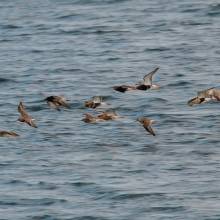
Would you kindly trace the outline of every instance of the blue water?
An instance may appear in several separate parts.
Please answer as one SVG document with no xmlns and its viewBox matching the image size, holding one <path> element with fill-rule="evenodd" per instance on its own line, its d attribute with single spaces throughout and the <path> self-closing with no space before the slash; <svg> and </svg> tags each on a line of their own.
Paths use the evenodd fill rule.
<svg viewBox="0 0 220 220">
<path fill-rule="evenodd" d="M 215 220 L 220 219 L 220 176 L 219 111 L 220 105 L 217 101 L 189 107 L 187 101 L 195 97 L 198 91 L 214 87 L 219 90 L 220 50 L 219 46 L 220 28 L 220 4 L 213 0 L 184 1 L 88 0 L 69 0 L 7 1 L 1 0 L 0 5 L 0 87 L 1 94 L 0 113 L 1 130 L 10 130 L 19 134 L 21 138 L 0 138 L 0 220 L 134 220 L 153 220 L 176 219 Z M 97 115 L 99 110 L 108 109 L 109 106 L 97 109 L 88 109 L 83 107 L 84 102 L 90 100 L 95 95 L 102 95 L 104 101 L 110 102 L 117 113 L 125 118 L 93 124 L 86 124 L 81 121 L 85 112 Z M 155 84 L 163 86 L 163 89 L 148 91 L 131 91 L 124 94 L 112 90 L 113 86 L 125 84 L 134 85 L 142 80 L 143 76 L 159 66 L 159 69 L 153 79 Z M 57 95 L 70 99 L 71 110 L 62 108 L 60 113 L 47 106 L 45 98 L 52 95 Z M 21 100 L 31 117 L 40 119 L 36 123 L 38 130 L 16 120 L 21 117 L 16 108 Z M 158 121 L 152 125 L 156 138 L 148 134 L 140 123 L 135 120 L 139 117 L 148 117 Z"/>
</svg>

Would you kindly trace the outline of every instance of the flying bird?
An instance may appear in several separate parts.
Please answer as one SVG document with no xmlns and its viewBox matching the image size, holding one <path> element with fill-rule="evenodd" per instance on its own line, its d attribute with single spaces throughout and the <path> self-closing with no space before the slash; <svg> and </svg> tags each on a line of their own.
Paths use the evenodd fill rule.
<svg viewBox="0 0 220 220">
<path fill-rule="evenodd" d="M 136 120 L 143 124 L 143 126 L 151 135 L 156 136 L 152 128 L 151 129 L 151 124 L 157 122 L 157 121 L 147 118 L 142 117 L 140 118 L 139 118 Z"/>
<path fill-rule="evenodd" d="M 19 138 L 19 135 L 13 132 L 9 131 L 0 131 L 0 137 L 11 137 L 12 136 L 17 138 L 18 136 Z"/>
<path fill-rule="evenodd" d="M 159 68 L 156 68 L 156 69 L 145 76 L 144 76 L 143 80 L 144 78 L 144 83 L 139 83 L 137 87 L 135 87 L 139 90 L 146 90 L 157 89 L 162 88 L 162 86 L 154 85 L 152 79 L 153 76 Z"/>
<path fill-rule="evenodd" d="M 95 108 L 100 106 L 104 106 L 109 105 L 111 104 L 109 103 L 102 102 L 102 96 L 96 96 L 92 97 L 93 99 L 93 101 L 89 101 L 85 102 L 85 103 L 84 107 Z"/>
<path fill-rule="evenodd" d="M 83 115 L 87 116 L 80 121 L 84 121 L 86 123 L 92 123 L 102 121 L 104 120 L 97 117 L 94 117 L 93 115 L 89 113 L 86 113 Z"/>
<path fill-rule="evenodd" d="M 115 86 L 114 85 L 113 90 L 124 93 L 131 90 L 136 90 L 137 88 L 133 86 L 126 85 L 123 85 L 119 86 Z"/>
<path fill-rule="evenodd" d="M 29 125 L 35 128 L 37 128 L 37 126 L 32 122 L 34 121 L 38 121 L 38 119 L 35 119 L 29 116 L 22 103 L 21 101 L 18 106 L 18 112 L 22 113 L 21 114 L 21 116 L 18 120 L 21 122 L 25 122 Z"/>
<path fill-rule="evenodd" d="M 197 93 L 197 97 L 188 101 L 188 105 L 191 106 L 193 106 L 193 104 L 202 104 L 207 102 L 216 100 L 217 99 L 213 99 L 213 94 L 210 92 L 214 89 L 212 88 L 210 89 L 204 90 Z M 212 94 L 209 94 L 210 93 Z"/>
<path fill-rule="evenodd" d="M 104 110 L 99 112 L 101 112 L 104 114 L 97 116 L 100 118 L 104 119 L 105 120 L 109 120 L 119 118 L 125 118 L 122 116 L 118 116 L 115 111 L 116 110 L 109 109 L 111 110 Z"/>
<path fill-rule="evenodd" d="M 58 111 L 60 111 L 59 107 L 57 106 L 60 105 L 66 108 L 70 109 L 70 107 L 64 102 L 67 101 L 71 101 L 71 100 L 63 98 L 59 96 L 50 96 L 46 98 L 48 105 L 52 108 Z"/>
</svg>

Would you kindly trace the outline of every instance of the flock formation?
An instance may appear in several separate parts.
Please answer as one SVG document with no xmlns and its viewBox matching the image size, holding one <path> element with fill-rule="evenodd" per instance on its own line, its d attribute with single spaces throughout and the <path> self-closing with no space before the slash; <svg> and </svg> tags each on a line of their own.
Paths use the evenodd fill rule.
<svg viewBox="0 0 220 220">
<path fill-rule="evenodd" d="M 137 83 L 137 86 L 122 85 L 120 86 L 113 86 L 113 90 L 123 93 L 132 90 L 149 90 L 162 88 L 162 86 L 154 85 L 152 80 L 153 76 L 159 68 L 157 68 L 151 72 L 144 77 L 144 82 Z M 204 90 L 197 93 L 197 97 L 192 99 L 188 101 L 188 106 L 193 106 L 193 104 L 202 104 L 207 102 L 216 100 L 220 101 L 220 91 L 213 88 L 209 88 L 211 89 Z M 125 118 L 116 114 L 115 110 L 110 109 L 106 110 L 98 111 L 102 113 L 96 117 L 89 113 L 85 113 L 85 118 L 82 119 L 83 122 L 88 123 L 101 122 L 104 120 L 110 120 L 120 118 Z M 45 99 L 50 107 L 60 112 L 59 105 L 69 109 L 71 108 L 64 102 L 72 100 L 63 98 L 59 96 L 50 96 Z M 38 119 L 33 118 L 28 114 L 23 105 L 21 101 L 18 106 L 18 112 L 22 115 L 18 120 L 26 123 L 34 128 L 37 128 L 33 121 L 38 121 Z M 93 108 L 110 105 L 110 103 L 102 102 L 102 96 L 94 96 L 92 101 L 86 101 L 84 107 Z M 158 122 L 149 118 L 142 117 L 137 119 L 143 126 L 151 135 L 156 136 L 150 124 Z M 19 137 L 19 135 L 13 132 L 9 131 L 0 131 L 0 137 Z"/>
</svg>

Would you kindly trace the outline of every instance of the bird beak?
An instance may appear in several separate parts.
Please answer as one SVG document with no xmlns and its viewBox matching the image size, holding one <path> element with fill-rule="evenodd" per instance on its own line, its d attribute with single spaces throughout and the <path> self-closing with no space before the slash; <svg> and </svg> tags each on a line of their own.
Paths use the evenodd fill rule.
<svg viewBox="0 0 220 220">
<path fill-rule="evenodd" d="M 107 105 L 112 105 L 109 103 L 107 103 Z"/>
<path fill-rule="evenodd" d="M 158 86 L 158 88 L 164 88 L 162 86 Z"/>
</svg>

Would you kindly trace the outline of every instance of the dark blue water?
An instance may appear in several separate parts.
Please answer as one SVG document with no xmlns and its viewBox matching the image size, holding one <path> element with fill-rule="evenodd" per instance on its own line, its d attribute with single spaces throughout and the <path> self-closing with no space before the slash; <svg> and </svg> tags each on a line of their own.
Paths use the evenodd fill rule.
<svg viewBox="0 0 220 220">
<path fill-rule="evenodd" d="M 213 0 L 183 1 L 88 0 L 26 1 L 1 1 L 0 6 L 0 89 L 1 93 L 0 112 L 1 130 L 11 130 L 19 134 L 21 138 L 0 138 L 0 220 L 41 220 L 145 220 L 184 219 L 215 220 L 220 219 L 220 174 L 219 113 L 220 105 L 217 101 L 191 107 L 187 106 L 187 101 L 195 97 L 197 92 L 214 86 L 219 90 L 220 50 L 219 46 L 220 28 L 220 4 Z M 102 95 L 104 100 L 111 103 L 117 113 L 126 118 L 94 124 L 86 124 L 81 121 L 85 112 L 97 115 L 100 109 L 86 109 L 81 106 L 95 95 Z M 154 77 L 154 83 L 163 86 L 163 89 L 148 91 L 131 91 L 124 94 L 112 90 L 113 86 L 124 84 L 133 85 L 142 80 L 143 76 L 158 67 L 160 68 Z M 61 113 L 50 108 L 44 99 L 51 95 L 59 95 L 72 100 L 70 104 L 71 110 L 61 109 Z M 21 100 L 31 116 L 40 119 L 36 124 L 39 128 L 35 129 L 16 120 L 20 115 L 16 108 Z M 149 135 L 138 121 L 134 121 L 139 117 L 148 117 L 158 121 L 153 126 L 156 137 Z"/>
</svg>

